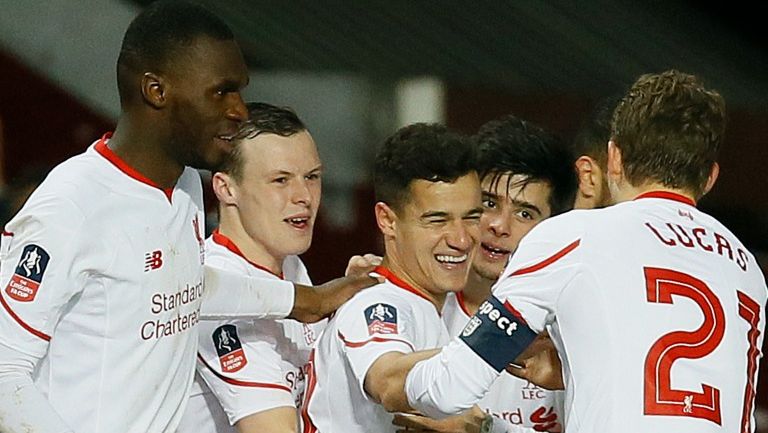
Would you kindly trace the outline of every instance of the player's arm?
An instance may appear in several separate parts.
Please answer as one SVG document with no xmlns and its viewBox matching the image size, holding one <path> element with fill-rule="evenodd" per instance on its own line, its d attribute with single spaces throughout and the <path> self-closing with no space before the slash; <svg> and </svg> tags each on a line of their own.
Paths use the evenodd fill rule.
<svg viewBox="0 0 768 433">
<path fill-rule="evenodd" d="M 416 364 L 406 377 L 406 390 L 409 406 L 433 418 L 442 418 L 468 410 L 484 396 L 492 384 L 508 364 L 515 361 L 538 335 L 520 318 L 516 316 L 492 295 L 488 300 L 483 303 L 460 336 L 455 337 L 438 355 Z"/>
<path fill-rule="evenodd" d="M 57 196 L 45 197 L 38 196 L 32 206 L 28 204 L 4 230 L 0 250 L 0 372 L 0 432 L 17 432 L 33 431 L 43 433 L 72 432 L 33 381 L 32 376 L 37 365 L 46 353 L 60 315 L 82 286 L 76 270 L 77 252 L 94 251 L 94 247 L 82 248 L 79 242 L 100 241 L 82 234 L 83 220 L 77 207 L 65 199 Z M 93 266 L 98 266 L 99 261 L 108 262 L 112 259 L 106 254 L 96 259 L 88 258 Z"/>
<path fill-rule="evenodd" d="M 328 316 L 360 290 L 376 284 L 379 280 L 365 275 L 352 275 L 335 279 L 319 286 L 309 286 L 280 280 L 266 281 L 261 278 L 250 277 L 205 265 L 205 296 L 201 309 L 201 318 L 205 320 L 221 320 L 237 318 L 271 318 L 278 319 L 288 317 L 307 323 L 316 322 Z"/>
<path fill-rule="evenodd" d="M 365 377 L 364 384 L 364 390 L 373 400 L 380 404 L 389 412 L 408 411 L 410 410 L 404 390 L 406 376 L 416 363 L 431 357 L 438 353 L 438 349 L 410 353 L 390 352 L 381 355 L 370 367 Z"/>
<path fill-rule="evenodd" d="M 554 313 L 554 306 L 563 291 L 578 279 L 580 267 L 579 239 L 574 240 L 574 230 L 580 230 L 566 219 L 553 218 L 537 225 L 524 239 L 493 290 L 493 294 L 483 303 L 462 332 L 436 356 L 416 364 L 407 377 L 406 388 L 409 405 L 434 419 L 462 412 L 469 408 L 483 397 L 493 382 L 509 363 L 516 361 L 544 328 Z"/>
<path fill-rule="evenodd" d="M 556 349 L 554 345 L 546 332 L 540 334 L 523 354 L 519 358 L 515 364 L 510 364 L 506 369 L 507 372 L 515 376 L 526 380 L 536 385 L 548 390 L 564 390 L 564 383 L 562 373 L 562 365 Z"/>
<path fill-rule="evenodd" d="M 239 433 L 298 433 L 298 428 L 297 421 L 298 417 L 296 408 L 292 407 L 278 407 L 253 414 L 245 417 L 236 422 L 235 427 Z"/>
<path fill-rule="evenodd" d="M 7 432 L 17 432 L 32 431 L 42 433 L 73 433 L 73 430 L 69 429 L 44 396 L 34 384 L 32 378 L 33 370 L 40 358 L 25 354 L 0 342 L 0 411 L 3 415 L 0 419 L 0 431 Z"/>
</svg>

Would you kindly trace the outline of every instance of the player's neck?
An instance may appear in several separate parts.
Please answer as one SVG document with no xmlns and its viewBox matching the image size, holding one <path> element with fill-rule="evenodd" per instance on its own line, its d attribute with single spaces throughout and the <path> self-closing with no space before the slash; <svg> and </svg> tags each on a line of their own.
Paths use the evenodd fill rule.
<svg viewBox="0 0 768 433">
<path fill-rule="evenodd" d="M 495 281 L 484 278 L 472 269 L 469 274 L 469 275 L 467 284 L 462 292 L 464 305 L 467 311 L 474 314 L 482 303 L 490 296 L 492 286 Z"/>
<path fill-rule="evenodd" d="M 167 145 L 155 128 L 149 127 L 136 128 L 131 125 L 130 117 L 121 117 L 113 135 L 107 145 L 112 152 L 129 166 L 161 188 L 165 189 L 173 187 L 185 168 L 172 159 L 167 153 Z"/>
<path fill-rule="evenodd" d="M 697 197 L 691 192 L 686 190 L 673 188 L 657 183 L 646 183 L 639 186 L 630 185 L 627 181 L 611 192 L 616 203 L 633 200 L 639 196 L 651 192 L 666 192 L 676 194 L 690 199 L 695 202 L 697 201 Z"/>
<path fill-rule="evenodd" d="M 223 235 L 236 245 L 237 248 L 245 259 L 251 263 L 265 269 L 271 273 L 278 276 L 282 276 L 282 265 L 285 257 L 278 257 L 270 253 L 264 246 L 259 243 L 254 241 L 247 233 L 241 224 L 233 223 L 222 214 L 221 223 L 219 229 L 219 233 Z"/>
<path fill-rule="evenodd" d="M 419 285 L 399 263 L 396 259 L 385 254 L 383 258 L 381 266 L 386 268 L 400 280 L 422 295 L 433 303 L 439 313 L 442 312 L 446 296 L 446 293 L 437 291 L 433 292 Z"/>
</svg>

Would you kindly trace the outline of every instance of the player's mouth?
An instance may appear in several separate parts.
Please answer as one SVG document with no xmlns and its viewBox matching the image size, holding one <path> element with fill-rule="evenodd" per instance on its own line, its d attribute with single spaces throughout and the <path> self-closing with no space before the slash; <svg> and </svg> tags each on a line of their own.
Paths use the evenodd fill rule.
<svg viewBox="0 0 768 433">
<path fill-rule="evenodd" d="M 309 228 L 311 219 L 308 215 L 299 215 L 295 216 L 289 217 L 282 220 L 295 229 L 302 230 Z"/>
<path fill-rule="evenodd" d="M 489 259 L 494 261 L 501 260 L 506 260 L 509 255 L 511 251 L 485 243 L 481 243 L 481 251 L 483 255 Z"/>
<path fill-rule="evenodd" d="M 458 268 L 465 265 L 469 257 L 466 253 L 462 255 L 458 255 L 435 254 L 434 256 L 436 261 L 443 267 L 449 269 L 453 269 Z"/>
</svg>

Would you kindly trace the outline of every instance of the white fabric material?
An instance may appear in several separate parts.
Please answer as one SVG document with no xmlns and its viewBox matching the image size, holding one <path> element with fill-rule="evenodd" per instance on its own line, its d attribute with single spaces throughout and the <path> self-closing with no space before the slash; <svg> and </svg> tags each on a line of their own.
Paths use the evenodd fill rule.
<svg viewBox="0 0 768 433">
<path fill-rule="evenodd" d="M 198 372 L 179 433 L 212 433 L 235 432 L 233 425 L 243 417 L 267 410 L 286 406 L 298 408 L 303 397 L 305 386 L 305 368 L 312 346 L 327 321 L 309 325 L 288 319 L 282 320 L 261 319 L 257 320 L 202 320 L 199 326 L 200 334 Z M 219 238 L 218 234 L 206 241 L 206 263 L 210 266 L 249 277 L 254 285 L 274 286 L 277 282 L 296 282 L 307 285 L 312 284 L 305 267 L 297 256 L 288 256 L 283 263 L 283 279 L 255 266 L 223 244 L 214 242 Z M 227 330 L 227 342 L 221 340 L 222 325 L 231 325 Z M 224 298 L 230 298 L 224 290 L 215 294 Z"/>
<path fill-rule="evenodd" d="M 26 355 L 35 368 L 28 380 L 34 380 L 34 388 L 27 386 L 23 395 L 0 393 L 0 413 L 16 415 L 3 418 L 1 431 L 60 431 L 66 426 L 79 433 L 120 432 L 131 433 L 172 432 L 178 422 L 193 375 L 203 277 L 201 237 L 204 223 L 200 177 L 194 169 L 186 169 L 176 184 L 170 201 L 164 192 L 126 175 L 91 147 L 85 152 L 56 167 L 7 226 L 0 255 L 0 284 L 3 306 L 0 312 L 0 343 L 9 349 L 0 353 L 0 378 L 13 369 L 13 351 Z M 43 277 L 38 287 L 20 278 Z M 57 429 L 47 428 L 58 416 L 64 421 Z M 5 382 L 0 385 L 6 392 L 13 383 Z"/>
<path fill-rule="evenodd" d="M 204 214 L 201 181 L 195 169 L 186 168 L 169 194 L 127 174 L 119 161 L 114 163 L 95 150 L 99 144 L 57 166 L 5 228 L 0 249 L 0 344 L 6 348 L 0 355 L 0 431 L 59 432 L 67 426 L 78 433 L 158 433 L 175 431 L 183 411 L 194 373 L 204 276 Z M 259 317 L 283 317 L 292 309 L 293 290 L 280 281 L 279 288 L 255 287 L 243 277 L 212 273 L 207 274 L 214 292 L 225 282 L 239 303 L 211 302 L 212 315 L 250 314 Z M 27 364 L 20 369 L 18 359 L 27 359 Z"/>
<path fill-rule="evenodd" d="M 370 367 L 379 357 L 389 352 L 409 353 L 443 346 L 448 338 L 447 331 L 434 304 L 418 295 L 387 281 L 360 292 L 339 309 L 318 341 L 308 386 L 306 410 L 312 423 L 310 431 L 358 433 L 369 432 L 394 432 L 396 428 L 391 423 L 394 415 L 386 412 L 382 406 L 371 400 L 364 390 L 364 381 Z M 380 305 L 392 314 L 396 309 L 397 317 L 396 332 L 381 329 L 368 323 L 372 317 L 365 312 Z M 382 307 L 381 318 L 386 315 Z"/>
<path fill-rule="evenodd" d="M 494 289 L 495 296 L 521 313 L 531 328 L 538 331 L 551 324 L 551 335 L 561 354 L 566 382 L 565 431 L 572 433 L 604 431 L 708 433 L 741 431 L 745 394 L 756 381 L 756 369 L 750 369 L 762 344 L 765 327 L 766 283 L 756 261 L 733 234 L 714 219 L 682 201 L 656 195 L 600 210 L 576 211 L 544 221 L 532 230 L 523 240 Z M 469 380 L 480 383 L 486 380 L 470 368 L 461 373 L 472 376 Z M 453 401 L 440 402 L 440 409 L 451 409 Z M 434 384 L 412 381 L 409 385 L 422 386 Z M 759 312 L 759 321 L 748 312 Z"/>
<path fill-rule="evenodd" d="M 268 319 L 280 319 L 285 318 L 289 315 L 293 308 L 295 297 L 295 289 L 292 282 L 277 279 L 266 283 L 262 280 L 246 278 L 241 274 L 228 271 L 216 266 L 206 263 L 205 270 L 205 293 L 200 315 L 202 320 L 223 320 L 239 318 Z"/>
<path fill-rule="evenodd" d="M 494 416 L 494 428 L 501 429 L 496 424 L 507 426 L 501 431 L 534 433 L 538 431 L 560 431 L 561 427 L 564 396 L 564 391 L 548 391 L 524 380 L 503 371 L 493 384 L 487 394 L 477 403 L 479 407 Z M 459 335 L 471 317 L 460 303 L 460 297 L 452 293 L 447 297 L 441 314 L 451 336 Z"/>
</svg>

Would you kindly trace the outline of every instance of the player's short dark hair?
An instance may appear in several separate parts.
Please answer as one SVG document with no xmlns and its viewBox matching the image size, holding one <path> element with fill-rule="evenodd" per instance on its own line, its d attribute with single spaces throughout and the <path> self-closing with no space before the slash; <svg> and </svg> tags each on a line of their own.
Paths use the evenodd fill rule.
<svg viewBox="0 0 768 433">
<path fill-rule="evenodd" d="M 576 178 L 573 168 L 573 157 L 569 150 L 557 136 L 530 122 L 521 119 L 513 115 L 509 115 L 488 122 L 479 129 L 473 140 L 477 143 L 478 163 L 478 171 L 482 181 L 490 175 L 492 184 L 496 184 L 501 177 L 508 174 L 524 176 L 523 185 L 533 182 L 547 182 L 551 188 L 551 193 L 548 201 L 553 215 L 564 212 L 572 208 L 576 186 Z M 507 184 L 507 189 L 516 185 Z"/>
<path fill-rule="evenodd" d="M 634 186 L 657 182 L 671 188 L 688 190 L 699 196 L 703 194 L 709 174 L 716 160 L 725 130 L 726 120 L 725 101 L 717 91 L 705 88 L 698 77 L 673 70 L 660 73 L 643 75 L 635 82 L 616 108 L 612 123 L 612 139 L 621 152 L 626 179 Z"/>
<path fill-rule="evenodd" d="M 597 161 L 600 167 L 605 167 L 607 162 L 607 152 L 608 142 L 611 137 L 611 124 L 614 111 L 616 107 L 621 99 L 622 95 L 612 95 L 599 101 L 593 109 L 589 116 L 580 127 L 574 140 L 573 145 L 573 157 L 577 158 L 583 155 L 587 156 Z"/>
<path fill-rule="evenodd" d="M 449 131 L 445 126 L 437 124 L 416 123 L 400 129 L 387 139 L 377 152 L 374 169 L 374 188 L 376 201 L 384 202 L 395 210 L 402 210 L 403 206 L 409 199 L 411 183 L 416 180 L 426 180 L 432 182 L 454 182 L 459 178 L 476 170 L 475 153 L 471 138 Z"/>
<path fill-rule="evenodd" d="M 238 181 L 242 180 L 243 165 L 242 150 L 242 145 L 244 141 L 262 134 L 272 134 L 287 137 L 306 130 L 306 126 L 292 109 L 288 107 L 282 107 L 260 102 L 250 102 L 246 104 L 249 115 L 248 120 L 242 123 L 235 139 L 237 143 L 222 167 L 220 171 L 228 174 Z"/>
<path fill-rule="evenodd" d="M 149 70 L 162 71 L 168 66 L 170 60 L 183 49 L 188 47 L 198 38 L 207 37 L 217 40 L 235 40 L 231 30 L 220 18 L 201 6 L 183 1 L 171 0 L 161 0 L 151 4 L 132 20 L 125 34 L 117 63 L 117 81 L 121 101 L 125 102 L 132 97 L 131 77 Z"/>
</svg>

